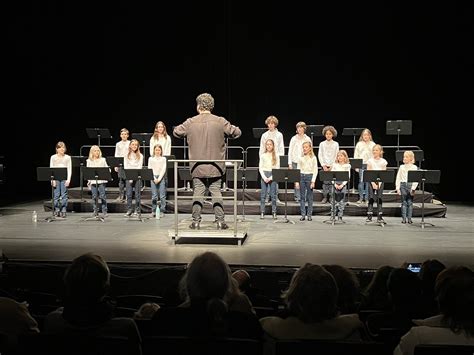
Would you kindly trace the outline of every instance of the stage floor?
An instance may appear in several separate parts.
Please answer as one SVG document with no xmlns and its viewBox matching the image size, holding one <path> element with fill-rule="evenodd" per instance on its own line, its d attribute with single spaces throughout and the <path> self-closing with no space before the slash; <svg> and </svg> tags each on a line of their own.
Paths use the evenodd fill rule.
<svg viewBox="0 0 474 355">
<path fill-rule="evenodd" d="M 332 225 L 323 223 L 327 216 L 313 216 L 313 221 L 299 222 L 299 216 L 288 216 L 296 223 L 275 223 L 268 215 L 263 221 L 257 216 L 246 216 L 248 227 L 247 237 L 242 245 L 192 244 L 174 244 L 169 235 L 169 229 L 173 229 L 174 215 L 168 214 L 159 220 L 151 219 L 142 222 L 124 217 L 121 213 L 109 214 L 105 222 L 82 220 L 91 213 L 69 213 L 67 219 L 48 223 L 43 220 L 51 214 L 43 211 L 43 201 L 5 206 L 0 209 L 0 248 L 6 257 L 13 260 L 52 261 L 69 261 L 80 254 L 91 251 L 103 255 L 107 261 L 114 262 L 179 264 L 189 262 L 196 254 L 209 250 L 219 253 L 231 265 L 298 266 L 306 262 L 321 264 L 339 264 L 354 268 L 373 268 L 387 264 L 396 266 L 404 262 L 420 262 L 429 258 L 436 258 L 447 265 L 462 264 L 474 268 L 474 239 L 473 226 L 474 206 L 447 204 L 446 218 L 426 218 L 425 222 L 436 224 L 422 229 L 419 218 L 414 219 L 414 225 L 402 225 L 399 217 L 385 217 L 387 224 L 383 228 L 375 224 L 365 224 L 365 218 L 358 216 L 344 216 L 345 224 Z M 183 224 L 190 220 L 190 214 L 179 214 L 179 221 Z M 38 211 L 38 222 L 32 222 L 32 210 Z M 204 221 L 213 222 L 213 215 L 203 215 Z M 232 223 L 232 216 L 226 216 L 228 223 Z"/>
</svg>

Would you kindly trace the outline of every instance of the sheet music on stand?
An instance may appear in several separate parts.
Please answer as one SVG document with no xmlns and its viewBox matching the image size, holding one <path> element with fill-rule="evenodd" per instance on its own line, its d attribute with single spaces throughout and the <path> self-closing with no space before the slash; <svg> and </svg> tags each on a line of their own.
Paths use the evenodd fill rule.
<svg viewBox="0 0 474 355">
<path fill-rule="evenodd" d="M 389 135 L 397 135 L 397 150 L 400 150 L 400 135 L 412 135 L 412 121 L 410 120 L 389 120 L 387 121 L 386 122 L 386 134 Z"/>
</svg>

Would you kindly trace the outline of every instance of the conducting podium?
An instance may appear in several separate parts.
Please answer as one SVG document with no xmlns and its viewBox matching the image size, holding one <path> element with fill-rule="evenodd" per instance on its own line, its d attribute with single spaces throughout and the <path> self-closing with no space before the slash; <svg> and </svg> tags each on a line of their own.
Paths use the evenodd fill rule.
<svg viewBox="0 0 474 355">
<path fill-rule="evenodd" d="M 89 138 L 98 140 L 97 144 L 100 148 L 101 142 L 101 138 L 108 139 L 112 138 L 112 137 L 108 128 L 86 128 L 86 130 L 88 137 Z"/>
<path fill-rule="evenodd" d="M 363 182 L 371 183 L 373 182 L 379 184 L 379 189 L 373 189 L 374 193 L 376 202 L 377 200 L 377 204 L 378 214 L 382 213 L 383 184 L 386 183 L 394 182 L 395 178 L 395 170 L 365 170 L 363 177 Z M 383 227 L 385 224 L 385 222 L 380 220 L 376 222 Z"/>
<path fill-rule="evenodd" d="M 336 220 L 336 211 L 335 190 L 336 190 L 335 186 L 336 182 L 349 181 L 349 171 L 326 171 L 322 170 L 317 174 L 321 182 L 327 181 L 331 181 L 331 215 L 329 220 L 322 221 L 324 223 L 328 223 L 334 225 Z"/>
<path fill-rule="evenodd" d="M 421 228 L 424 229 L 426 225 L 435 226 L 431 223 L 424 222 L 424 201 L 425 183 L 436 184 L 440 183 L 440 179 L 441 171 L 439 170 L 413 170 L 408 172 L 408 179 L 407 177 L 408 182 L 417 182 L 420 184 L 422 191 L 422 207 L 421 212 L 422 216 L 421 221 Z"/>
<path fill-rule="evenodd" d="M 138 181 L 139 183 L 135 185 L 135 200 L 136 206 L 135 210 L 138 210 L 138 219 L 136 220 L 143 222 L 146 218 L 142 218 L 141 213 L 141 193 L 140 189 L 142 185 L 142 181 L 153 180 L 153 169 L 143 168 L 141 169 L 123 169 L 124 173 L 125 179 L 128 180 Z M 130 200 L 130 204 L 132 203 Z"/>
<path fill-rule="evenodd" d="M 300 169 L 291 169 L 286 168 L 282 169 L 272 169 L 272 175 L 273 181 L 278 182 L 276 183 L 284 182 L 285 186 L 284 216 L 284 220 L 276 220 L 275 223 L 290 223 L 295 224 L 295 222 L 288 219 L 287 216 L 287 206 L 288 186 L 288 182 L 300 182 L 301 176 Z M 278 195 L 277 198 L 278 201 Z"/>
<path fill-rule="evenodd" d="M 412 121 L 410 120 L 390 120 L 386 121 L 386 134 L 389 135 L 397 135 L 397 150 L 400 150 L 400 135 L 411 135 L 412 133 Z"/>
<path fill-rule="evenodd" d="M 245 169 L 241 168 L 237 170 L 237 181 L 241 181 L 242 183 L 242 221 L 245 221 L 245 201 L 246 197 L 245 194 L 248 181 L 253 182 L 259 181 L 258 180 L 259 173 L 258 168 L 249 168 Z M 227 176 L 228 181 L 234 181 L 234 174 L 232 170 Z"/>
<path fill-rule="evenodd" d="M 37 181 L 50 181 L 51 189 L 51 209 L 52 213 L 51 217 L 44 219 L 48 222 L 51 222 L 57 220 L 55 216 L 54 195 L 54 187 L 53 185 L 54 181 L 62 181 L 67 179 L 67 167 L 59 167 L 55 168 L 51 167 L 37 167 Z"/>
<path fill-rule="evenodd" d="M 83 219 L 86 221 L 91 220 L 105 222 L 104 216 L 99 216 L 98 211 L 98 203 L 100 190 L 98 180 L 107 181 L 112 181 L 112 179 L 109 167 L 86 167 L 82 166 L 81 170 L 84 181 L 85 180 L 91 181 L 91 184 L 95 184 L 95 192 L 93 200 L 94 216 Z M 106 205 L 105 194 L 105 190 L 104 189 L 102 200 L 102 204 Z M 91 186 L 91 189 L 94 189 L 94 187 Z"/>
</svg>

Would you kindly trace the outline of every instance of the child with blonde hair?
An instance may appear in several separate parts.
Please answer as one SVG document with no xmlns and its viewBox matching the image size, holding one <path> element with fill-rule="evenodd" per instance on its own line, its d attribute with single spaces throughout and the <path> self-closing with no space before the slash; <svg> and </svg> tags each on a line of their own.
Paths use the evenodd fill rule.
<svg viewBox="0 0 474 355">
<path fill-rule="evenodd" d="M 102 206 L 102 211 L 103 217 L 107 217 L 106 184 L 108 180 L 88 180 L 87 184 L 90 188 L 92 193 L 92 202 L 94 211 L 92 215 L 97 216 L 98 214 L 98 201 L 101 200 Z M 86 162 L 86 167 L 108 167 L 106 160 L 102 155 L 100 147 L 94 144 L 90 149 L 89 156 Z M 96 199 L 98 195 L 99 199 Z"/>
<path fill-rule="evenodd" d="M 129 137 L 129 130 L 126 128 L 122 128 L 120 131 L 120 136 L 121 140 L 116 143 L 115 152 L 114 157 L 124 157 L 128 154 L 130 142 L 128 139 Z M 123 166 L 119 167 L 115 167 L 114 170 L 118 173 L 119 189 L 119 194 L 116 200 L 121 202 L 125 202 L 125 177 L 123 171 Z"/>
<path fill-rule="evenodd" d="M 277 183 L 273 181 L 272 174 L 272 169 L 276 169 L 280 167 L 279 158 L 276 154 L 275 149 L 275 144 L 272 139 L 268 139 L 265 144 L 266 149 L 264 153 L 260 156 L 259 165 L 259 170 L 261 178 L 261 185 L 260 208 L 261 216 L 259 217 L 263 220 L 265 212 L 265 198 L 267 194 L 267 191 L 269 191 L 271 197 L 272 209 L 272 213 L 273 219 L 276 219 L 276 205 Z"/>
<path fill-rule="evenodd" d="M 50 159 L 50 167 L 67 167 L 67 176 L 66 180 L 61 181 L 57 180 L 52 181 L 52 185 L 54 189 L 53 199 L 54 201 L 54 216 L 59 217 L 66 218 L 67 207 L 68 201 L 68 188 L 70 184 L 72 173 L 72 164 L 70 155 L 65 154 L 67 150 L 65 143 L 60 141 L 55 145 L 56 154 L 52 155 Z"/>
<path fill-rule="evenodd" d="M 154 147 L 153 153 L 151 157 L 149 157 L 148 164 L 148 168 L 152 169 L 154 178 L 151 182 L 152 198 L 152 216 L 156 218 L 156 213 L 160 213 L 159 217 L 163 216 L 166 209 L 166 186 L 165 179 L 167 164 L 166 158 L 162 156 L 163 152 L 163 148 L 160 144 L 156 144 Z M 160 210 L 157 209 L 158 196 L 160 199 Z"/>
<path fill-rule="evenodd" d="M 330 171 L 332 166 L 335 161 L 337 153 L 339 150 L 339 146 L 338 142 L 334 141 L 333 138 L 337 137 L 337 130 L 332 126 L 328 125 L 323 128 L 322 133 L 325 138 L 326 139 L 319 144 L 318 159 L 324 171 Z M 323 196 L 322 203 L 327 203 L 329 200 L 329 194 L 331 185 L 331 181 L 323 181 Z"/>
<path fill-rule="evenodd" d="M 306 129 L 307 127 L 305 122 L 301 121 L 296 124 L 296 134 L 291 138 L 288 153 L 288 165 L 289 169 L 296 169 L 298 161 L 303 155 L 303 143 L 307 142 L 311 142 L 311 138 L 305 134 Z M 294 193 L 294 197 L 295 201 L 300 202 L 300 190 L 297 183 L 295 184 Z"/>
<path fill-rule="evenodd" d="M 335 203 L 334 205 L 335 211 L 331 211 L 333 216 L 337 216 L 338 220 L 342 221 L 343 214 L 346 203 L 347 185 L 348 181 L 336 181 L 334 185 L 335 191 Z M 336 162 L 332 166 L 331 171 L 348 171 L 350 175 L 351 166 L 349 163 L 349 158 L 347 152 L 344 150 L 339 150 L 336 157 Z M 333 206 L 331 203 L 331 209 Z"/>
<path fill-rule="evenodd" d="M 415 157 L 413 151 L 405 151 L 403 157 L 403 163 L 399 168 L 397 173 L 395 185 L 396 185 L 396 190 L 399 195 L 401 195 L 401 207 L 402 223 L 407 223 L 412 224 L 413 202 L 413 197 L 418 184 L 417 182 L 408 182 L 408 171 L 412 171 L 418 169 L 415 163 Z"/>
<path fill-rule="evenodd" d="M 315 186 L 315 183 L 318 172 L 318 164 L 316 156 L 314 154 L 311 141 L 306 141 L 302 144 L 303 156 L 298 159 L 297 167 L 300 171 L 301 176 L 299 186 L 301 190 L 300 208 L 301 216 L 300 220 L 304 221 L 306 216 L 308 221 L 312 221 L 313 203 L 313 190 Z M 307 201 L 307 211 L 305 205 Z"/>
<path fill-rule="evenodd" d="M 143 165 L 143 156 L 140 151 L 140 145 L 137 139 L 132 139 L 129 146 L 129 150 L 127 154 L 124 159 L 124 169 L 142 169 Z M 126 193 L 127 197 L 126 201 L 127 205 L 127 212 L 125 216 L 130 217 L 132 214 L 132 207 L 133 191 L 134 187 L 135 189 L 135 201 L 136 202 L 134 215 L 138 214 L 140 210 L 141 196 L 141 181 L 139 180 L 135 181 L 135 186 L 133 187 L 134 180 L 126 180 Z"/>
<path fill-rule="evenodd" d="M 356 203 L 361 203 L 365 202 L 368 195 L 368 183 L 363 181 L 363 174 L 367 167 L 367 162 L 372 156 L 372 150 L 375 144 L 373 141 L 371 131 L 367 128 L 362 131 L 358 142 L 356 145 L 354 153 L 354 158 L 358 159 L 362 159 L 362 167 L 358 169 L 359 176 L 359 180 L 358 189 L 359 199 Z"/>
<path fill-rule="evenodd" d="M 384 183 L 382 182 L 369 182 L 369 191 L 368 212 L 366 222 L 372 221 L 374 200 L 378 201 L 377 202 L 377 222 L 384 223 L 383 216 L 382 218 L 383 211 L 382 206 L 382 202 Z M 373 157 L 367 161 L 367 170 L 386 170 L 388 163 L 383 157 L 383 149 L 381 145 L 377 144 L 373 148 Z"/>
</svg>

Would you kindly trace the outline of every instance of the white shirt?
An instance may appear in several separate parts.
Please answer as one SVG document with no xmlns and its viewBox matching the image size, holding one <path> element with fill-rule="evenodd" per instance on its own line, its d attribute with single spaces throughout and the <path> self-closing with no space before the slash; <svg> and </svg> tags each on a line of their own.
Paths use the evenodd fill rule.
<svg viewBox="0 0 474 355">
<path fill-rule="evenodd" d="M 137 159 L 135 154 L 131 153 L 129 158 L 128 153 L 124 158 L 124 169 L 141 169 L 143 166 L 143 156 L 140 152 L 139 154 L 139 158 Z"/>
<path fill-rule="evenodd" d="M 375 146 L 375 142 L 371 141 L 367 142 L 363 141 L 359 141 L 356 145 L 354 153 L 354 158 L 363 160 L 363 164 L 366 164 L 369 159 L 373 157 L 373 155 L 372 151 L 374 146 Z"/>
<path fill-rule="evenodd" d="M 305 134 L 301 137 L 298 133 L 291 138 L 288 153 L 288 165 L 291 166 L 293 162 L 294 163 L 298 163 L 299 158 L 303 156 L 303 143 L 306 142 L 311 142 L 311 138 Z"/>
<path fill-rule="evenodd" d="M 116 143 L 115 153 L 114 156 L 117 157 L 124 157 L 128 154 L 130 142 L 131 141 L 128 140 L 124 141 L 120 141 Z"/>
<path fill-rule="evenodd" d="M 315 182 L 318 172 L 318 164 L 316 156 L 314 154 L 312 157 L 308 154 L 309 155 L 304 155 L 298 159 L 297 166 L 298 169 L 300 169 L 300 173 L 303 174 L 312 174 L 311 182 Z"/>
<path fill-rule="evenodd" d="M 333 140 L 327 141 L 329 140 L 327 140 L 320 142 L 319 147 L 318 155 L 319 163 L 323 166 L 332 166 L 336 159 L 337 153 L 339 150 L 339 143 Z"/>
<path fill-rule="evenodd" d="M 66 167 L 67 169 L 67 180 L 66 178 L 67 183 L 70 183 L 71 178 L 72 174 L 72 164 L 70 155 L 64 154 L 64 156 L 60 156 L 57 154 L 55 154 L 51 156 L 50 161 L 50 167 Z"/>
<path fill-rule="evenodd" d="M 163 156 L 167 156 L 171 155 L 171 144 L 172 144 L 170 135 L 168 134 L 167 133 L 166 137 L 159 137 L 157 140 L 153 135 L 150 139 L 149 147 L 150 151 L 150 156 L 154 156 L 154 147 L 156 144 L 160 144 L 162 148 L 162 154 Z"/>
<path fill-rule="evenodd" d="M 395 185 L 396 185 L 396 190 L 400 190 L 400 186 L 401 182 L 408 182 L 408 171 L 411 171 L 418 170 L 417 166 L 413 164 L 409 163 L 410 164 L 402 164 L 399 168 L 397 173 Z M 411 189 L 414 190 L 417 188 L 418 184 L 419 183 L 415 182 L 413 183 L 412 184 Z"/>
<path fill-rule="evenodd" d="M 265 153 L 266 149 L 265 144 L 268 139 L 272 139 L 274 143 L 274 148 L 277 155 L 280 156 L 284 155 L 284 142 L 282 133 L 280 132 L 275 128 L 273 132 L 269 130 L 262 134 L 260 142 L 259 156 L 260 156 Z"/>
<path fill-rule="evenodd" d="M 152 169 L 153 170 L 153 174 L 155 178 L 161 180 L 164 176 L 166 172 L 167 164 L 167 160 L 166 158 L 161 156 L 157 157 L 152 156 L 148 160 L 148 168 Z"/>
<path fill-rule="evenodd" d="M 348 163 L 343 164 L 335 163 L 332 166 L 331 171 L 348 171 L 349 173 L 349 178 L 350 176 L 351 165 Z M 347 181 L 343 181 L 342 184 L 344 187 L 347 183 Z"/>
<path fill-rule="evenodd" d="M 86 166 L 89 167 L 108 167 L 106 160 L 104 157 L 100 157 L 102 158 L 91 160 L 90 158 L 86 160 Z M 105 180 L 89 180 L 87 181 L 91 184 L 99 184 L 106 183 L 109 181 Z"/>
<path fill-rule="evenodd" d="M 262 179 L 266 178 L 266 176 L 264 172 L 271 172 L 274 168 L 276 169 L 280 167 L 279 158 L 277 155 L 276 159 L 276 163 L 277 164 L 273 165 L 272 160 L 272 153 L 266 152 L 260 156 L 259 165 L 259 171 L 262 178 Z M 272 179 L 272 175 L 268 178 Z"/>
<path fill-rule="evenodd" d="M 368 167 L 369 171 L 370 170 L 386 170 L 387 165 L 388 165 L 387 161 L 383 158 L 376 159 L 374 158 L 370 158 L 367 162 Z M 370 169 L 369 168 L 369 164 L 370 165 Z"/>
</svg>

